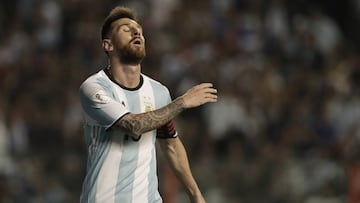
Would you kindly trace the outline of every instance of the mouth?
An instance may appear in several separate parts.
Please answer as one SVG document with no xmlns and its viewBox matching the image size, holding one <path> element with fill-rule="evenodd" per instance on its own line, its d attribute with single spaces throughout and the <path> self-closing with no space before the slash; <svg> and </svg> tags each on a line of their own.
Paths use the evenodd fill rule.
<svg viewBox="0 0 360 203">
<path fill-rule="evenodd" d="M 131 41 L 131 43 L 135 45 L 141 45 L 142 43 L 141 39 L 140 38 L 136 38 Z"/>
</svg>

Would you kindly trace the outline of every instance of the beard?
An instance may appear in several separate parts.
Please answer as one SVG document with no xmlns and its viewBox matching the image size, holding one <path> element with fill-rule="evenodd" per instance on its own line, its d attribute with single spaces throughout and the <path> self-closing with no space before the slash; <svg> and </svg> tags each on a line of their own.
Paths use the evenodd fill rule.
<svg viewBox="0 0 360 203">
<path fill-rule="evenodd" d="M 119 53 L 119 55 L 118 53 L 121 62 L 125 64 L 129 64 L 133 65 L 136 64 L 140 64 L 143 59 L 146 55 L 145 46 L 135 46 L 131 44 L 128 44 L 120 48 Z"/>
</svg>

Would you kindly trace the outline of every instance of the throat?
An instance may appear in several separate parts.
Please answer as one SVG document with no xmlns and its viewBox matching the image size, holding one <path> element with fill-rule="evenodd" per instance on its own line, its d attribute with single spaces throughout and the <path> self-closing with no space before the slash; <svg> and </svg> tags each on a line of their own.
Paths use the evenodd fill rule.
<svg viewBox="0 0 360 203">
<path fill-rule="evenodd" d="M 118 81 L 119 83 L 124 85 L 125 87 L 130 88 L 137 88 L 135 87 L 139 86 L 140 81 L 140 77 L 141 76 L 137 75 L 133 77 L 128 77 L 124 80 L 120 82 Z"/>
<path fill-rule="evenodd" d="M 105 72 L 112 81 L 120 86 L 121 88 L 129 90 L 136 90 L 140 88 L 142 86 L 143 82 L 143 76 L 139 73 L 141 72 L 127 71 L 115 71 L 110 67 L 105 69 Z"/>
</svg>

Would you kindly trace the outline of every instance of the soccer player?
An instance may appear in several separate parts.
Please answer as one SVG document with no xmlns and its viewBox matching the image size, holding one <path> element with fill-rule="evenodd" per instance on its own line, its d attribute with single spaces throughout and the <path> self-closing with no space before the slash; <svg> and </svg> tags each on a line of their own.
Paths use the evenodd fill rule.
<svg viewBox="0 0 360 203">
<path fill-rule="evenodd" d="M 159 141 L 163 152 L 175 174 L 185 187 L 192 203 L 204 203 L 205 201 L 191 173 L 185 149 L 175 130 L 172 119 L 186 109 L 217 101 L 217 90 L 213 88 L 211 83 L 202 83 L 190 89 L 183 95 L 172 101 L 168 89 L 160 83 L 141 73 L 141 62 L 145 55 L 145 41 L 141 25 L 137 21 L 134 11 L 126 7 L 115 7 L 105 19 L 101 29 L 102 45 L 104 50 L 108 57 L 109 66 L 103 69 L 86 79 L 80 87 L 80 96 L 84 117 L 84 132 L 88 151 L 87 170 L 81 197 L 81 203 L 161 203 L 162 199 L 158 191 L 158 183 L 156 161 L 155 142 Z"/>
</svg>

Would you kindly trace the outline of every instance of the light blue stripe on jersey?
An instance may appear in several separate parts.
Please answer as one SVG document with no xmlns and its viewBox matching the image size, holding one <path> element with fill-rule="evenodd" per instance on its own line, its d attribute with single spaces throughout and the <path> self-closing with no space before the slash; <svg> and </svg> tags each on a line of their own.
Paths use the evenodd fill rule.
<svg viewBox="0 0 360 203">
<path fill-rule="evenodd" d="M 171 98 L 168 90 L 163 87 L 160 83 L 152 81 L 150 81 L 153 89 L 155 101 L 155 108 L 158 109 L 170 103 L 171 102 Z"/>
<path fill-rule="evenodd" d="M 116 187 L 116 191 L 122 191 L 121 194 L 123 195 L 115 195 L 115 202 L 132 202 L 132 193 L 133 185 L 135 178 L 135 174 L 132 172 L 136 170 L 139 150 L 139 142 L 132 141 L 131 135 L 128 135 L 127 140 L 125 140 L 123 145 L 122 154 L 126 154 L 126 156 L 122 156 L 119 169 L 118 183 Z M 140 113 L 141 111 L 139 91 L 130 91 L 124 90 L 127 99 L 128 107 L 129 111 L 133 113 Z M 130 176 L 126 174 L 131 174 Z M 116 192 L 117 194 L 121 193 Z"/>
</svg>

